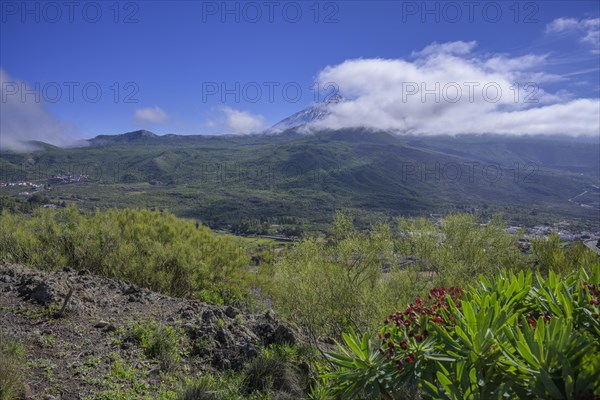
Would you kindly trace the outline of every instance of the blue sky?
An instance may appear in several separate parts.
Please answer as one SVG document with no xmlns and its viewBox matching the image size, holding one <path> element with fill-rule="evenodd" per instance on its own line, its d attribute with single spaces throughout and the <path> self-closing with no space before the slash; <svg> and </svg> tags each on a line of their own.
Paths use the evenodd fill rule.
<svg viewBox="0 0 600 400">
<path fill-rule="evenodd" d="M 479 2 L 472 10 L 462 2 L 394 2 L 390 1 L 288 2 L 202 2 L 186 1 L 82 2 L 72 10 L 62 3 L 1 1 L 0 67 L 3 75 L 3 118 L 13 119 L 2 126 L 2 134 L 57 139 L 65 132 L 74 137 L 88 137 L 146 128 L 159 133 L 245 133 L 266 127 L 324 97 L 326 79 L 337 79 L 342 95 L 360 100 L 361 112 L 378 113 L 393 94 L 384 95 L 387 79 L 398 72 L 405 83 L 416 77 L 429 81 L 440 70 L 465 67 L 454 63 L 461 60 L 472 66 L 485 65 L 486 77 L 501 75 L 498 79 L 520 78 L 521 83 L 534 82 L 539 88 L 543 105 L 563 105 L 576 100 L 592 100 L 584 106 L 593 110 L 599 95 L 599 56 L 598 25 L 600 1 Z M 30 121 L 35 116 L 57 127 L 45 131 Z M 388 113 L 377 120 L 390 120 L 382 127 L 395 127 L 394 116 Z M 25 89 L 40 89 L 39 104 L 33 94 L 22 96 Z M 347 110 L 340 110 L 339 119 L 346 113 L 362 115 L 349 105 Z M 363 108 L 368 101 L 377 106 L 377 111 Z M 415 65 L 424 75 L 407 73 Z M 411 129 L 428 129 L 415 122 Z M 316 97 L 315 85 L 323 89 Z M 373 87 L 366 88 L 372 75 Z M 230 90 L 223 100 L 223 88 Z M 475 72 L 473 79 L 483 79 Z M 103 93 L 96 97 L 97 87 Z"/>
</svg>

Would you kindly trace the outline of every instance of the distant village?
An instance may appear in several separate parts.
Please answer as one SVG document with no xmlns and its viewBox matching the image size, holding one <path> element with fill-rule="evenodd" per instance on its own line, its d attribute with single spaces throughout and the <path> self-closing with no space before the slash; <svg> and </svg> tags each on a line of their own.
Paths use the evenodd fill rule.
<svg viewBox="0 0 600 400">
<path fill-rule="evenodd" d="M 78 174 L 70 174 L 66 175 L 59 175 L 51 177 L 47 179 L 46 183 L 36 183 L 29 181 L 5 182 L 0 182 L 0 187 L 20 187 L 30 189 L 19 193 L 19 195 L 26 196 L 31 194 L 34 192 L 42 190 L 50 185 L 54 185 L 76 183 L 82 182 L 88 180 L 88 175 Z"/>
<path fill-rule="evenodd" d="M 531 248 L 531 240 L 546 237 L 552 234 L 558 234 L 558 237 L 561 242 L 583 242 L 585 246 L 594 251 L 600 256 L 600 229 L 592 232 L 584 231 L 577 233 L 573 233 L 565 228 L 566 223 L 559 223 L 556 227 L 544 226 L 537 226 L 530 228 L 526 228 L 519 226 L 511 226 L 505 229 L 507 232 L 517 235 L 521 235 L 517 243 L 518 247 L 524 252 L 528 252 Z"/>
<path fill-rule="evenodd" d="M 523 239 L 533 239 L 541 237 L 545 237 L 553 233 L 557 233 L 560 241 L 569 242 L 575 241 L 596 240 L 600 239 L 600 229 L 592 232 L 586 231 L 582 231 L 578 233 L 574 233 L 568 230 L 564 227 L 565 223 L 559 223 L 556 227 L 539 225 L 529 228 L 518 226 L 510 226 L 505 230 L 509 233 L 516 234 L 522 232 L 523 236 Z"/>
</svg>

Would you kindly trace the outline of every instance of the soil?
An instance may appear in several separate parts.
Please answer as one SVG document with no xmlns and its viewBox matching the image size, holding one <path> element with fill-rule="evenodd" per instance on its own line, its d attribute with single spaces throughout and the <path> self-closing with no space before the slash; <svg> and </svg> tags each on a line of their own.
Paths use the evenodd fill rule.
<svg viewBox="0 0 600 400">
<path fill-rule="evenodd" d="M 250 360 L 258 355 L 259 349 L 270 344 L 298 344 L 301 338 L 296 329 L 278 320 L 272 310 L 258 313 L 251 313 L 230 307 L 208 305 L 201 302 L 165 296 L 125 282 L 91 275 L 85 271 L 76 271 L 69 268 L 55 272 L 46 272 L 0 262 L 0 333 L 2 337 L 16 339 L 25 346 L 26 356 L 23 376 L 26 383 L 26 398 L 53 399 L 95 398 L 103 390 L 129 390 L 141 381 L 144 389 L 140 392 L 151 397 L 168 385 L 176 386 L 177 382 L 167 381 L 159 361 L 147 356 L 138 342 L 131 335 L 131 326 L 144 321 L 155 321 L 161 325 L 177 328 L 184 338 L 186 346 L 177 369 L 189 377 L 209 371 L 239 370 Z M 135 376 L 130 379 L 110 379 L 111 364 L 120 359 Z M 63 313 L 60 312 L 70 291 L 73 291 Z"/>
</svg>

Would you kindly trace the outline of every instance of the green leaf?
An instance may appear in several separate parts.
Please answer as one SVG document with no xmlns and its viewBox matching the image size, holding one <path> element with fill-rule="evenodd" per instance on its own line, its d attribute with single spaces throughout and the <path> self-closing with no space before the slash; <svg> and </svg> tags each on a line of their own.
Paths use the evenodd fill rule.
<svg viewBox="0 0 600 400">
<path fill-rule="evenodd" d="M 540 378 L 543 383 L 545 388 L 549 393 L 552 398 L 557 399 L 563 399 L 564 396 L 557 386 L 554 383 L 550 375 L 545 370 L 541 369 L 539 373 Z"/>
<path fill-rule="evenodd" d="M 447 393 L 450 394 L 455 393 L 455 389 L 453 384 L 451 380 L 440 371 L 438 371 L 436 375 L 436 376 L 440 383 L 444 388 Z"/>
</svg>

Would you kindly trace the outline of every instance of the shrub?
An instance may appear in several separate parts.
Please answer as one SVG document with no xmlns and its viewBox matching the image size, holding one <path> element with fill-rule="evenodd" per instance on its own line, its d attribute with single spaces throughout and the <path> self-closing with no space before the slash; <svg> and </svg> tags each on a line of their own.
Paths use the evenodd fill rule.
<svg viewBox="0 0 600 400">
<path fill-rule="evenodd" d="M 404 253 L 413 255 L 416 260 L 416 264 L 420 271 L 429 271 L 435 274 L 435 285 L 440 286 L 462 285 L 471 283 L 478 275 L 492 276 L 500 267 L 522 269 L 525 261 L 516 245 L 516 237 L 504 231 L 505 225 L 500 217 L 494 217 L 482 226 L 477 215 L 465 214 L 456 214 L 445 217 L 438 226 L 429 220 L 421 218 L 413 219 L 398 218 L 399 241 L 397 245 Z"/>
<path fill-rule="evenodd" d="M 226 397 L 224 396 L 223 389 L 213 377 L 209 375 L 205 375 L 193 382 L 184 385 L 177 397 L 177 400 L 226 400 Z"/>
<path fill-rule="evenodd" d="M 170 326 L 164 326 L 156 322 L 148 322 L 144 323 L 138 323 L 134 324 L 131 330 L 132 337 L 137 340 L 140 346 L 145 352 L 147 356 L 156 359 L 160 362 L 161 369 L 167 371 L 173 370 L 181 359 L 181 352 L 183 351 L 185 334 L 182 331 Z"/>
<path fill-rule="evenodd" d="M 203 375 L 194 380 L 188 380 L 183 384 L 181 389 L 175 398 L 179 400 L 272 400 L 295 399 L 302 398 L 305 396 L 301 395 L 291 397 L 289 393 L 281 391 L 271 391 L 267 393 L 263 393 L 259 391 L 255 391 L 251 393 L 247 393 L 243 383 L 244 379 L 243 373 L 237 373 L 231 372 L 212 375 Z"/>
<path fill-rule="evenodd" d="M 5 210 L 0 215 L 0 258 L 39 269 L 56 270 L 68 265 L 77 269 L 85 269 L 93 273 L 129 281 L 162 293 L 181 297 L 192 296 L 218 285 L 219 291 L 203 298 L 219 303 L 238 304 L 245 300 L 247 291 L 243 289 L 247 280 L 249 260 L 245 251 L 234 238 L 222 235 L 215 235 L 207 228 L 196 224 L 192 221 L 182 220 L 167 212 L 131 209 L 100 211 L 90 214 L 82 214 L 74 206 L 59 210 L 47 209 L 37 209 L 32 217 L 12 214 Z"/>
<path fill-rule="evenodd" d="M 448 216 L 439 226 L 423 218 L 397 220 L 397 232 L 386 224 L 376 224 L 367 231 L 360 231 L 355 228 L 350 217 L 343 214 L 337 214 L 329 238 L 307 238 L 275 265 L 272 271 L 274 277 L 271 293 L 274 305 L 281 314 L 306 328 L 314 337 L 325 336 L 340 338 L 342 333 L 350 328 L 359 331 L 374 329 L 389 312 L 390 308 L 409 301 L 409 297 L 425 292 L 435 284 L 439 286 L 467 284 L 476 279 L 477 275 L 492 276 L 501 265 L 512 266 L 517 270 L 522 269 L 525 260 L 516 245 L 514 236 L 504 232 L 504 226 L 500 218 L 494 218 L 483 227 L 475 216 L 464 214 Z"/>
<path fill-rule="evenodd" d="M 542 238 L 532 241 L 532 253 L 538 269 L 545 275 L 552 271 L 558 273 L 567 273 L 579 267 L 591 268 L 597 261 L 597 255 L 588 249 L 581 243 L 573 243 L 563 247 L 560 241 L 557 233 L 553 233 L 547 238 Z"/>
<path fill-rule="evenodd" d="M 338 215 L 333 228 L 334 236 L 328 241 L 318 238 L 305 239 L 273 267 L 272 303 L 282 315 L 304 327 L 315 338 L 322 335 L 338 337 L 343 330 L 348 328 L 363 329 L 374 326 L 384 313 L 381 300 L 386 290 L 388 281 L 384 279 L 383 268 L 386 263 L 391 261 L 393 246 L 390 228 L 386 225 L 378 225 L 373 227 L 370 232 L 361 232 L 353 228 L 351 219 L 346 216 Z"/>
<path fill-rule="evenodd" d="M 362 336 L 353 333 L 344 335 L 345 346 L 340 345 L 340 351 L 328 354 L 329 360 L 336 366 L 322 374 L 322 379 L 332 391 L 346 398 L 403 398 L 397 394 L 409 384 L 418 387 L 425 398 L 456 399 L 541 398 L 547 399 L 589 398 L 600 393 L 600 358 L 596 356 L 600 353 L 600 265 L 596 265 L 589 275 L 583 268 L 559 279 L 552 271 L 546 279 L 538 273 L 533 280 L 533 273 L 507 274 L 499 273 L 492 280 L 480 276 L 479 285 L 462 290 L 454 289 L 449 290 L 435 289 L 426 300 L 418 299 L 403 311 L 392 314 L 374 340 L 367 333 Z"/>
<path fill-rule="evenodd" d="M 295 399 L 303 397 L 303 383 L 306 383 L 302 373 L 294 364 L 295 352 L 290 348 L 280 347 L 276 347 L 265 350 L 255 358 L 247 364 L 243 372 L 243 379 L 242 384 L 244 393 L 249 395 L 255 392 L 260 392 L 264 394 L 268 394 L 272 398 L 285 399 L 283 398 Z"/>
</svg>

